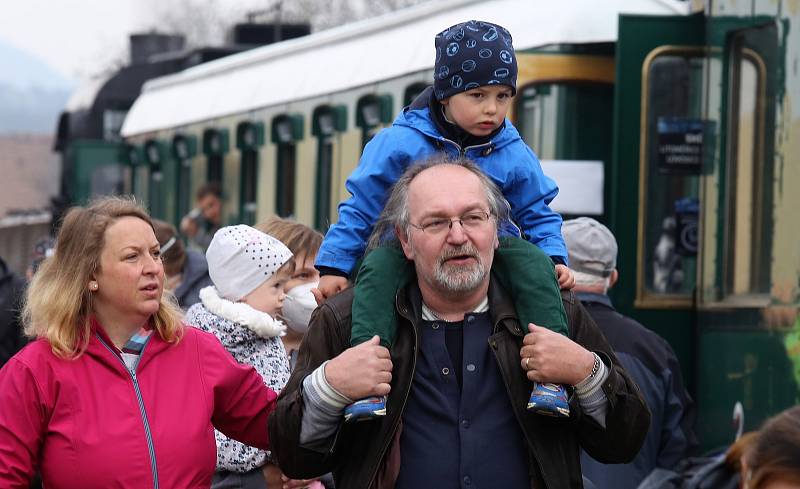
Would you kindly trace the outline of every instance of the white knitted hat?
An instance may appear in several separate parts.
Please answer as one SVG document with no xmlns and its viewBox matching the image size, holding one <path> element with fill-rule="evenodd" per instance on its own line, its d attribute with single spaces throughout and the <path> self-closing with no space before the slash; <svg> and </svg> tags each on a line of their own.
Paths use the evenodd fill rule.
<svg viewBox="0 0 800 489">
<path fill-rule="evenodd" d="M 240 300 L 266 281 L 293 256 L 290 250 L 280 241 L 247 225 L 236 225 L 222 228 L 216 232 L 206 252 L 210 277 L 221 297 L 234 301 Z"/>
</svg>

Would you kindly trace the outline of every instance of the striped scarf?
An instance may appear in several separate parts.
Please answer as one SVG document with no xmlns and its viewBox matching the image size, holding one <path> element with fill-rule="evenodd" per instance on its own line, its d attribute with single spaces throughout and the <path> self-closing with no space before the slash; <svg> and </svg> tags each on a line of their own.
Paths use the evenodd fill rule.
<svg viewBox="0 0 800 489">
<path fill-rule="evenodd" d="M 139 355 L 143 349 L 147 341 L 152 334 L 154 330 L 147 325 L 143 327 L 126 342 L 121 351 L 123 353 Z"/>
</svg>

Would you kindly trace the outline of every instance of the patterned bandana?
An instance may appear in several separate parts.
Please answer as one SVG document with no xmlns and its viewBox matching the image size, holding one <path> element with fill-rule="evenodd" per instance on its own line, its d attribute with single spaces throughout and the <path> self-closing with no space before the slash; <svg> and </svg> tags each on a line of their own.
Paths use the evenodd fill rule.
<svg viewBox="0 0 800 489">
<path fill-rule="evenodd" d="M 451 27 L 438 34 L 435 39 L 436 55 L 434 74 L 434 92 L 437 100 L 443 100 L 455 94 L 485 85 L 500 84 L 511 87 L 513 96 L 516 92 L 517 65 L 510 33 L 503 27 L 487 22 L 471 20 Z"/>
</svg>

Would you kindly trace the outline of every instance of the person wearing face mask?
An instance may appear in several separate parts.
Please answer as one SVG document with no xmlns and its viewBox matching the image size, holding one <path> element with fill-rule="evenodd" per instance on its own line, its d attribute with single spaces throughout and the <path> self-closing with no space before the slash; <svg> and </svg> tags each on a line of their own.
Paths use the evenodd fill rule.
<svg viewBox="0 0 800 489">
<path fill-rule="evenodd" d="M 287 297 L 283 304 L 281 316 L 288 327 L 285 335 L 281 338 L 290 360 L 291 367 L 294 368 L 300 343 L 307 329 L 311 314 L 316 309 L 317 304 L 311 292 L 318 285 L 320 276 L 318 270 L 313 266 L 323 238 L 321 233 L 305 225 L 289 220 L 278 217 L 272 217 L 256 225 L 257 229 L 281 241 L 291 250 L 295 258 L 295 271 L 285 285 Z"/>
</svg>

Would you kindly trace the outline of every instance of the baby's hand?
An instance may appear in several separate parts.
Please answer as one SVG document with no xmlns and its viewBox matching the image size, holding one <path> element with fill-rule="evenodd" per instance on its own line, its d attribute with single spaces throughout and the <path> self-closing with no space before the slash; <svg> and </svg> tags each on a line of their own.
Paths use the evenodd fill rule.
<svg viewBox="0 0 800 489">
<path fill-rule="evenodd" d="M 316 289 L 312 289 L 312 292 L 317 302 L 319 306 L 327 299 L 338 293 L 349 285 L 347 278 L 334 275 L 325 275 L 320 278 L 319 284 Z"/>
<path fill-rule="evenodd" d="M 566 265 L 560 264 L 556 264 L 555 267 L 558 282 L 559 286 L 562 290 L 567 290 L 572 289 L 575 285 L 575 278 L 573 273 Z"/>
</svg>

